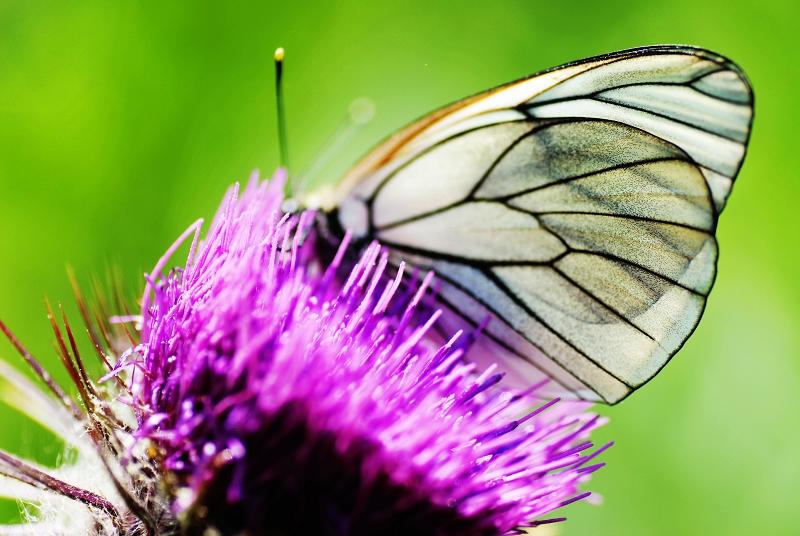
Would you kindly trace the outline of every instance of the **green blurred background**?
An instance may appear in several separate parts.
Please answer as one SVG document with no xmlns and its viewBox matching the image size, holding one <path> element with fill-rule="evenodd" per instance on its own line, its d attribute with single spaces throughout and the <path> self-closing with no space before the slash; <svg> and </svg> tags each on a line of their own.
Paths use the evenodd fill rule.
<svg viewBox="0 0 800 536">
<path fill-rule="evenodd" d="M 72 263 L 83 282 L 111 262 L 121 266 L 129 287 L 138 288 L 142 274 L 182 230 L 198 216 L 210 216 L 226 186 L 258 167 L 269 175 L 277 163 L 271 54 L 278 45 L 287 47 L 287 99 L 290 147 L 295 172 L 307 169 L 344 119 L 351 99 L 368 95 L 377 105 L 377 118 L 345 144 L 324 176 L 330 181 L 381 137 L 419 115 L 465 95 L 570 60 L 643 44 L 688 43 L 710 48 L 733 58 L 749 73 L 756 92 L 756 120 L 749 154 L 719 228 L 721 251 L 718 280 L 702 324 L 680 354 L 659 377 L 620 406 L 603 410 L 613 419 L 598 438 L 618 441 L 591 486 L 605 496 L 603 506 L 570 505 L 563 535 L 682 534 L 800 534 L 800 326 L 798 132 L 799 48 L 797 44 L 797 0 L 767 3 L 739 0 L 616 3 L 520 1 L 398 2 L 325 1 L 277 3 L 77 0 L 64 2 L 0 0 L 0 315 L 47 363 L 56 363 L 42 307 L 42 295 L 70 302 L 64 263 Z M 0 413 L 0 446 L 52 462 L 61 448 L 7 409 Z M 2 520 L 14 518 L 15 505 L 2 504 Z M 0 343 L 0 355 L 17 362 L 9 344 Z"/>
</svg>

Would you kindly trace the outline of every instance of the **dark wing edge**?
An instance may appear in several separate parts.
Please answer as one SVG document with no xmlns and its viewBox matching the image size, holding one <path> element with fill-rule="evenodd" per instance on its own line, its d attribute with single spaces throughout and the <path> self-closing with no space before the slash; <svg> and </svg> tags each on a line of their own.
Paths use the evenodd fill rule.
<svg viewBox="0 0 800 536">
<path fill-rule="evenodd" d="M 395 132 L 386 136 L 376 144 L 360 159 L 354 165 L 346 175 L 339 180 L 337 190 L 331 198 L 318 203 L 324 209 L 330 212 L 359 183 L 382 166 L 386 165 L 401 148 L 417 137 L 424 134 L 427 129 L 441 119 L 483 98 L 544 75 L 572 67 L 598 62 L 659 54 L 680 54 L 703 57 L 723 64 L 736 73 L 746 85 L 751 108 L 754 108 L 754 93 L 748 77 L 740 66 L 726 57 L 704 48 L 691 45 L 671 44 L 661 44 L 636 47 L 595 55 L 537 71 L 532 74 L 501 84 L 454 101 L 436 110 L 417 117 Z M 747 147 L 752 124 L 752 116 L 748 128 L 748 139 L 744 141 Z"/>
</svg>

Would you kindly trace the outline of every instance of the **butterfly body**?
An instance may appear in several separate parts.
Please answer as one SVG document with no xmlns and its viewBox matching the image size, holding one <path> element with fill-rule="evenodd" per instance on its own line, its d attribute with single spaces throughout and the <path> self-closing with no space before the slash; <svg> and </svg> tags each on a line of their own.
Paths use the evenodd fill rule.
<svg viewBox="0 0 800 536">
<path fill-rule="evenodd" d="M 752 92 L 740 68 L 715 53 L 690 47 L 664 46 L 629 50 L 572 63 L 470 97 L 414 122 L 381 144 L 348 174 L 328 206 L 336 206 L 332 223 L 361 240 L 378 240 L 391 251 L 392 260 L 435 272 L 442 285 L 436 297 L 452 328 L 473 328 L 489 318 L 482 349 L 471 352 L 472 359 L 499 362 L 512 382 L 523 388 L 547 376 L 557 391 L 584 399 L 616 403 L 653 377 L 680 348 L 699 322 L 716 273 L 716 225 L 744 156 L 752 119 Z"/>
</svg>

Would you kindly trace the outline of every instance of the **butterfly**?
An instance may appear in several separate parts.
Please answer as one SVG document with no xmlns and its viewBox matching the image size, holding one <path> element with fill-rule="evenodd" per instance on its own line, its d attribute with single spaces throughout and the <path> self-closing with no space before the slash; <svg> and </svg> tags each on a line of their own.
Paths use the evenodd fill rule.
<svg viewBox="0 0 800 536">
<path fill-rule="evenodd" d="M 435 272 L 441 285 L 435 297 L 449 327 L 473 329 L 486 323 L 480 349 L 469 353 L 474 360 L 498 363 L 513 386 L 527 387 L 546 376 L 557 392 L 585 400 L 617 403 L 655 376 L 686 341 L 699 322 L 715 278 L 718 250 L 714 231 L 746 152 L 753 116 L 753 92 L 743 71 L 728 59 L 707 50 L 685 46 L 652 46 L 621 51 L 565 64 L 463 99 L 413 122 L 377 146 L 346 175 L 327 204 L 330 226 L 349 231 L 356 240 L 377 240 L 390 251 L 392 261 Z"/>
</svg>

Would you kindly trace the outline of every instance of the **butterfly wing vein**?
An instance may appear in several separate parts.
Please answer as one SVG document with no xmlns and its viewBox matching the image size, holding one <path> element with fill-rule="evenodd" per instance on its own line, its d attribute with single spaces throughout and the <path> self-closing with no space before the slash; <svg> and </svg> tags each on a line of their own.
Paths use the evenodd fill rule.
<svg viewBox="0 0 800 536">
<path fill-rule="evenodd" d="M 402 260 L 436 272 L 443 283 L 437 297 L 454 327 L 477 326 L 489 318 L 485 352 L 472 352 L 476 360 L 502 361 L 512 381 L 524 387 L 546 375 L 557 389 L 581 398 L 615 403 L 652 378 L 677 351 L 697 325 L 716 274 L 716 225 L 744 156 L 752 118 L 752 96 L 746 78 L 734 64 L 710 52 L 686 47 L 654 47 L 627 51 L 570 64 L 472 97 L 421 120 L 382 145 L 347 178 L 340 214 L 355 202 L 362 206 L 364 232 L 391 248 L 395 262 Z M 340 219 L 350 222 L 355 216 L 345 213 Z"/>
</svg>

